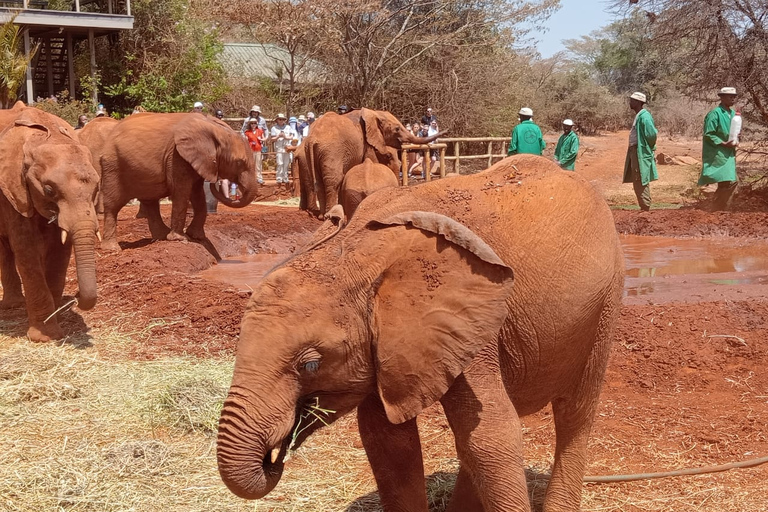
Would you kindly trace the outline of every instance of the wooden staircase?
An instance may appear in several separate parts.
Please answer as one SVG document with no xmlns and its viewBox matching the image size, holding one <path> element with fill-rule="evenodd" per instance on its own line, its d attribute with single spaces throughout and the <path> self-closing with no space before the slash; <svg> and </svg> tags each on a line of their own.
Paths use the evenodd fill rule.
<svg viewBox="0 0 768 512">
<path fill-rule="evenodd" d="M 35 57 L 33 78 L 37 96 L 47 98 L 68 89 L 68 58 L 66 48 L 65 39 L 53 37 L 49 39 L 41 41 L 39 49 Z"/>
</svg>

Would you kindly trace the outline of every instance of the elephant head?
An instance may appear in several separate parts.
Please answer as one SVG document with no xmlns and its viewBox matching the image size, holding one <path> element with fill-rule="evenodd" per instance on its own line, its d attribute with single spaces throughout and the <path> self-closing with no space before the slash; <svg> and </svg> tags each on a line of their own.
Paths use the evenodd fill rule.
<svg viewBox="0 0 768 512">
<path fill-rule="evenodd" d="M 362 108 L 360 115 L 364 127 L 366 144 L 373 148 L 377 155 L 380 162 L 384 163 L 384 160 L 389 160 L 388 167 L 398 173 L 400 169 L 400 162 L 398 152 L 404 144 L 426 144 L 432 142 L 445 132 L 442 132 L 429 137 L 418 137 L 409 132 L 397 119 L 394 115 L 387 111 L 378 111 Z"/>
<path fill-rule="evenodd" d="M 94 238 L 98 231 L 98 222 L 94 206 L 94 200 L 99 182 L 99 178 L 92 164 L 91 154 L 87 148 L 77 142 L 71 127 L 56 117 L 34 108 L 25 108 L 0 135 L 0 189 L 15 210 L 24 217 L 39 215 L 61 227 L 62 244 L 71 236 L 76 260 L 79 289 L 78 296 L 78 306 L 82 309 L 90 309 L 95 305 L 97 293 L 96 288 Z"/>
<path fill-rule="evenodd" d="M 251 203 L 257 195 L 257 182 L 255 165 L 252 152 L 246 140 L 224 123 L 216 119 L 192 114 L 175 128 L 174 139 L 177 152 L 201 176 L 210 183 L 211 192 L 222 204 L 235 208 L 244 207 Z M 229 199 L 222 194 L 214 184 L 222 178 L 237 184 L 243 196 L 238 200 Z"/>
<path fill-rule="evenodd" d="M 251 499 L 261 498 L 273 489 L 282 475 L 284 458 L 289 448 L 298 446 L 311 432 L 354 409 L 365 396 L 378 392 L 391 423 L 404 422 L 441 397 L 483 346 L 496 340 L 508 310 L 505 302 L 511 290 L 512 272 L 483 240 L 460 223 L 436 213 L 408 211 L 378 219 L 361 215 L 334 236 L 310 247 L 267 274 L 254 292 L 243 319 L 232 385 L 220 417 L 217 452 L 220 475 L 227 486 L 238 496 Z"/>
</svg>

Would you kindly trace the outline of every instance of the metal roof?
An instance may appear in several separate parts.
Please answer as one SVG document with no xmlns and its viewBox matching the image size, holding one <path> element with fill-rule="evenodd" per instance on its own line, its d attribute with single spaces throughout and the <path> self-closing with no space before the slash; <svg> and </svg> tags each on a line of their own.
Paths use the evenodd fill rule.
<svg viewBox="0 0 768 512">
<path fill-rule="evenodd" d="M 290 62 L 290 53 L 285 49 L 273 44 L 251 43 L 225 43 L 219 59 L 229 76 L 246 78 L 267 77 L 275 80 L 288 79 L 283 64 Z M 299 82 L 315 82 L 320 81 L 322 66 L 318 61 L 310 59 L 296 77 Z"/>
</svg>

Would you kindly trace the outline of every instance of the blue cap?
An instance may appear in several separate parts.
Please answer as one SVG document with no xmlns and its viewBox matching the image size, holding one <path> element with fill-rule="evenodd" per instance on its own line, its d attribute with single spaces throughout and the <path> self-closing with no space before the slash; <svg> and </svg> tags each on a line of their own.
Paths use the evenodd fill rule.
<svg viewBox="0 0 768 512">
<path fill-rule="evenodd" d="M 297 118 L 292 116 L 292 117 L 289 118 L 289 123 L 292 122 L 297 122 Z"/>
</svg>

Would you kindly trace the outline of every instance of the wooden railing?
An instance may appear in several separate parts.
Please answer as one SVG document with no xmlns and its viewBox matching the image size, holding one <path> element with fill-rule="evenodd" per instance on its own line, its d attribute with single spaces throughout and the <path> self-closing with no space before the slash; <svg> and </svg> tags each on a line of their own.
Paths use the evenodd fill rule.
<svg viewBox="0 0 768 512">
<path fill-rule="evenodd" d="M 494 159 L 502 159 L 506 157 L 508 144 L 510 137 L 466 137 L 462 138 L 441 138 L 438 143 L 415 145 L 402 145 L 401 159 L 402 185 L 408 186 L 408 150 L 418 150 L 423 152 L 423 168 L 426 182 L 432 179 L 430 164 L 430 151 L 439 150 L 439 178 L 445 177 L 447 160 L 453 162 L 452 172 L 460 174 L 460 164 L 462 160 L 472 160 L 485 159 L 489 168 L 493 163 Z M 461 155 L 460 142 L 485 142 L 487 150 L 485 154 L 469 154 Z M 453 155 L 446 156 L 446 150 L 452 143 Z M 500 147 L 501 153 L 493 153 L 495 147 Z"/>
</svg>

